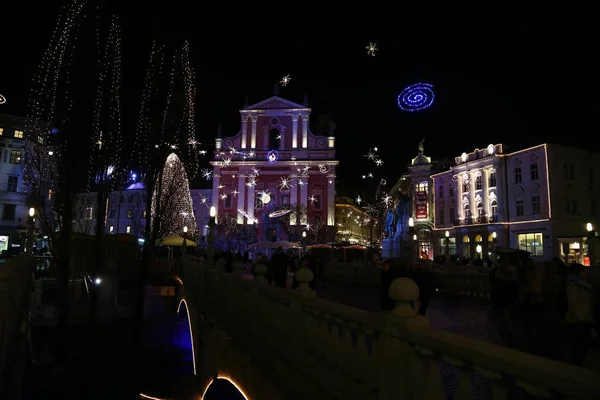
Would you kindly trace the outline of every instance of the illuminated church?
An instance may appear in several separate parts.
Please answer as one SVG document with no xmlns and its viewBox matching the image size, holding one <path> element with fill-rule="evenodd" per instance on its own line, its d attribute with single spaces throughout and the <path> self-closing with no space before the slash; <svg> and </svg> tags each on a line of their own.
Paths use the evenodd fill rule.
<svg viewBox="0 0 600 400">
<path fill-rule="evenodd" d="M 232 136 L 222 137 L 220 130 L 215 140 L 215 157 L 211 164 L 213 168 L 213 179 L 212 198 L 220 219 L 225 213 L 235 217 L 237 224 L 255 225 L 256 240 L 301 240 L 304 231 L 321 241 L 330 240 L 334 234 L 335 196 L 335 179 L 338 162 L 335 157 L 335 140 L 333 123 L 324 136 L 313 134 L 310 128 L 311 112 L 306 97 L 303 105 L 279 97 L 276 87 L 275 95 L 258 103 L 246 106 L 240 110 L 240 130 Z"/>
</svg>

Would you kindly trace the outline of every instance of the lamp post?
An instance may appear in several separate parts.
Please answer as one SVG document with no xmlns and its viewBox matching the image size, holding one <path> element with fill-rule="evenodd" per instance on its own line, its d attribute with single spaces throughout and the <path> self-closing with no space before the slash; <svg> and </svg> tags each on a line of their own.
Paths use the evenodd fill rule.
<svg viewBox="0 0 600 400">
<path fill-rule="evenodd" d="M 449 231 L 445 231 L 445 249 L 446 263 L 448 263 L 449 259 L 449 238 L 450 234 Z"/>
<path fill-rule="evenodd" d="M 214 260 L 214 244 L 216 237 L 216 209 L 213 205 L 210 208 L 210 218 L 208 224 L 209 229 L 207 241 L 208 245 L 207 248 L 207 252 L 209 264 L 213 264 Z"/>
<path fill-rule="evenodd" d="M 35 210 L 32 206 L 29 210 L 29 219 L 27 235 L 26 242 L 26 246 L 25 251 L 30 253 L 31 254 L 33 250 L 33 235 L 35 219 Z"/>
<path fill-rule="evenodd" d="M 306 237 L 307 235 L 305 230 L 303 231 L 302 232 L 302 240 L 303 250 L 303 254 L 306 250 Z"/>
</svg>

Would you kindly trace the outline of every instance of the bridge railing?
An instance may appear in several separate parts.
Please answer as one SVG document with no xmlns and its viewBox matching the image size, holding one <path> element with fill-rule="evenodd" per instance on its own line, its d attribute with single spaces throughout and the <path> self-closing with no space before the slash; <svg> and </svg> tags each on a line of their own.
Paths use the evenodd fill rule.
<svg viewBox="0 0 600 400">
<path fill-rule="evenodd" d="M 256 265 L 254 281 L 243 278 L 240 264 L 232 274 L 209 268 L 189 258 L 183 264 L 182 275 L 187 294 L 193 293 L 194 300 L 206 318 L 213 319 L 226 330 L 228 336 L 246 350 L 260 367 L 261 359 L 280 359 L 283 365 L 293 366 L 295 373 L 293 377 L 270 370 L 272 381 L 297 390 L 299 379 L 307 385 L 326 393 L 333 398 L 362 399 L 441 399 L 445 398 L 476 399 L 474 387 L 483 380 L 495 399 L 505 399 L 512 390 L 522 390 L 536 396 L 550 398 L 555 394 L 593 398 L 600 396 L 600 374 L 594 372 L 443 331 L 432 329 L 427 318 L 416 315 L 410 303 L 418 298 L 418 288 L 412 280 L 405 278 L 395 279 L 388 294 L 397 304 L 392 313 L 373 313 L 320 299 L 308 285 L 314 276 L 305 267 L 297 271 L 298 289 L 288 290 L 269 286 L 264 277 L 267 267 Z"/>
<path fill-rule="evenodd" d="M 434 265 L 430 267 L 434 274 L 436 286 L 440 288 L 441 294 L 452 297 L 464 297 L 485 300 L 489 299 L 491 293 L 489 277 L 491 269 L 485 268 L 454 266 L 453 265 L 443 266 Z M 347 283 L 374 286 L 379 286 L 381 283 L 381 271 L 379 267 L 365 264 L 339 263 L 330 263 L 326 265 L 324 274 L 326 279 Z"/>
<path fill-rule="evenodd" d="M 27 349 L 27 340 L 30 298 L 32 293 L 34 263 L 28 255 L 24 254 L 18 257 L 8 260 L 0 265 L 0 398 L 10 398 L 5 396 L 14 395 L 18 391 L 23 377 L 21 373 L 25 366 L 25 360 Z"/>
</svg>

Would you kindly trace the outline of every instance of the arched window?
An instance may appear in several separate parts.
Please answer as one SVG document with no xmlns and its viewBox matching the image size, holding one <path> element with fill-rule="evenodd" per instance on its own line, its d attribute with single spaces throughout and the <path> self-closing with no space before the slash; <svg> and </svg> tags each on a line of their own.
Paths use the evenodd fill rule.
<svg viewBox="0 0 600 400">
<path fill-rule="evenodd" d="M 469 236 L 465 235 L 464 237 L 463 235 L 463 243 L 469 243 L 470 241 L 470 240 Z"/>
<path fill-rule="evenodd" d="M 484 211 L 482 203 L 478 203 L 477 206 L 477 212 L 479 217 L 483 216 L 484 215 Z"/>
<path fill-rule="evenodd" d="M 468 203 L 467 202 L 464 206 L 464 212 L 465 218 L 467 218 L 471 216 L 470 213 L 470 207 Z"/>
<path fill-rule="evenodd" d="M 462 257 L 470 257 L 470 240 L 469 236 L 465 235 L 462 240 L 463 243 L 462 248 Z"/>
<path fill-rule="evenodd" d="M 280 146 L 280 134 L 278 129 L 271 129 L 269 133 L 269 150 L 279 150 Z"/>
<path fill-rule="evenodd" d="M 479 234 L 478 233 L 475 237 L 475 242 L 478 242 L 479 243 L 483 241 L 482 239 L 483 239 L 481 235 Z"/>
<path fill-rule="evenodd" d="M 496 199 L 491 202 L 491 212 L 492 216 L 496 216 L 498 211 L 498 207 Z"/>
</svg>

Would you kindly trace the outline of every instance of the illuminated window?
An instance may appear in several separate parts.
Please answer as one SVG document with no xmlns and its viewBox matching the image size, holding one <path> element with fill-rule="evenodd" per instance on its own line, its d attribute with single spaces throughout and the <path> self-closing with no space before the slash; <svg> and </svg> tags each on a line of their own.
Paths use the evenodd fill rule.
<svg viewBox="0 0 600 400">
<path fill-rule="evenodd" d="M 48 200 L 52 200 L 53 194 L 53 193 L 52 189 L 49 189 L 48 192 Z"/>
<path fill-rule="evenodd" d="M 534 256 L 543 256 L 543 237 L 542 233 L 525 233 L 523 234 L 518 234 L 517 238 L 518 244 L 520 250 L 524 250 L 530 252 Z"/>
<path fill-rule="evenodd" d="M 0 136 L 4 135 L 3 134 L 3 128 L 0 127 Z"/>
<path fill-rule="evenodd" d="M 93 217 L 93 208 L 91 207 L 86 207 L 84 215 L 84 218 L 87 220 L 91 220 Z"/>
<path fill-rule="evenodd" d="M 475 189 L 477 190 L 481 190 L 482 188 L 482 178 L 481 176 L 477 176 L 475 182 Z"/>
<path fill-rule="evenodd" d="M 14 134 L 14 138 L 23 138 L 23 133 L 24 135 L 23 131 L 19 130 L 15 130 Z"/>
<path fill-rule="evenodd" d="M 522 174 L 521 167 L 515 167 L 514 172 L 514 182 L 517 183 L 521 183 L 522 181 Z"/>
<path fill-rule="evenodd" d="M 22 152 L 19 150 L 12 150 L 10 156 L 10 163 L 13 164 L 18 164 L 21 162 L 21 158 Z"/>
<path fill-rule="evenodd" d="M 142 218 L 146 218 L 146 210 L 144 209 L 142 213 Z"/>
<path fill-rule="evenodd" d="M 524 214 L 524 207 L 523 200 L 517 200 L 516 203 L 516 216 L 523 216 Z"/>
<path fill-rule="evenodd" d="M 475 242 L 481 243 L 483 240 L 482 236 L 479 234 L 478 233 L 475 237 Z"/>
<path fill-rule="evenodd" d="M 533 180 L 538 180 L 539 178 L 539 176 L 538 163 L 534 163 L 530 165 L 530 178 L 533 182 Z"/>
<path fill-rule="evenodd" d="M 538 195 L 534 195 L 536 196 L 532 196 L 532 214 L 540 214 L 541 210 L 540 200 L 540 196 Z"/>
<path fill-rule="evenodd" d="M 127 234 L 131 233 L 131 226 L 127 226 L 126 229 L 126 233 L 129 233 Z"/>
<path fill-rule="evenodd" d="M 42 136 L 38 136 L 37 139 L 37 140 L 39 144 L 43 144 L 44 142 L 44 138 Z"/>
</svg>

